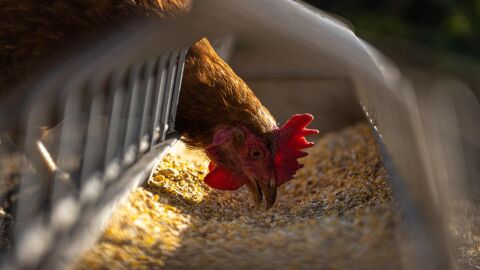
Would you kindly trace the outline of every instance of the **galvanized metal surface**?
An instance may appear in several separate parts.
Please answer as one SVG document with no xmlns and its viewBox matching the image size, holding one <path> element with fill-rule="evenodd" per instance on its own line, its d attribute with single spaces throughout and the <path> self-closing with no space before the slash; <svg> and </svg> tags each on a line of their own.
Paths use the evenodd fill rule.
<svg viewBox="0 0 480 270">
<path fill-rule="evenodd" d="M 95 183 L 103 183 L 104 190 L 110 192 L 110 182 L 114 182 L 126 169 L 134 164 L 145 164 L 141 157 L 166 136 L 165 132 L 173 130 L 181 71 L 186 47 L 205 35 L 211 38 L 232 34 L 238 44 L 249 44 L 265 51 L 268 58 L 287 54 L 296 56 L 283 63 L 294 69 L 296 62 L 307 61 L 329 71 L 326 73 L 351 79 L 354 83 L 359 100 L 377 135 L 390 171 L 397 197 L 403 205 L 408 227 L 415 234 L 413 249 L 414 267 L 420 269 L 449 269 L 454 267 L 441 204 L 436 203 L 435 196 L 442 195 L 431 188 L 435 181 L 432 171 L 438 163 L 432 162 L 431 153 L 432 146 L 426 142 L 426 135 L 415 90 L 392 64 L 347 28 L 321 13 L 304 7 L 296 2 L 272 0 L 219 1 L 208 0 L 197 2 L 190 14 L 172 24 L 147 23 L 134 33 L 122 33 L 60 71 L 44 77 L 24 89 L 28 94 L 32 85 L 37 89 L 25 103 L 13 98 L 22 107 L 31 109 L 25 116 L 27 140 L 35 142 L 36 134 L 32 128 L 37 126 L 57 108 L 58 104 L 66 104 L 61 111 L 65 117 L 86 105 L 79 101 L 86 98 L 89 118 L 83 138 L 79 140 L 84 161 L 79 172 L 80 188 L 75 190 L 96 189 Z M 38 259 L 34 261 L 24 260 L 20 246 L 18 263 L 26 268 L 40 265 L 46 267 L 60 267 L 54 259 L 66 256 L 63 252 L 71 244 L 67 238 L 62 240 L 48 236 L 62 248 L 38 255 Z M 62 139 L 72 137 L 72 132 L 79 125 L 79 121 L 65 121 L 61 134 L 57 160 L 64 161 L 70 152 L 78 151 Z M 86 225 L 84 216 L 79 213 L 73 223 L 68 226 L 69 230 L 79 230 L 77 237 Z M 52 221 L 42 221 L 29 235 L 38 235 L 49 230 Z M 108 125 L 95 126 L 102 121 L 93 121 L 93 117 L 106 112 Z M 96 134 L 106 130 L 101 127 L 108 127 L 106 134 L 100 135 L 102 143 L 93 143 Z M 10 105 L 2 108 L 3 112 L 10 112 L 14 110 Z M 60 183 L 62 175 L 56 174 L 55 183 Z M 112 121 L 112 115 L 120 115 L 119 121 Z M 103 85 L 108 85 L 109 91 L 100 91 Z M 52 193 L 65 194 L 65 188 Z M 106 148 L 98 152 L 98 146 L 103 144 Z M 82 199 L 81 194 L 76 194 L 76 200 Z M 64 204 L 71 207 L 68 199 Z M 93 195 L 83 195 L 89 198 Z"/>
<path fill-rule="evenodd" d="M 149 31 L 143 33 L 145 42 L 137 42 L 133 39 L 125 39 L 125 32 L 114 34 L 89 50 L 79 55 L 70 62 L 40 75 L 15 93 L 24 93 L 21 97 L 14 95 L 2 101 L 2 114 L 14 112 L 10 117 L 14 120 L 2 122 L 3 131 L 11 129 L 15 125 L 25 137 L 24 152 L 36 170 L 24 168 L 18 190 L 18 196 L 23 198 L 15 205 L 14 256 L 5 257 L 7 267 L 18 269 L 63 269 L 75 255 L 93 243 L 116 205 L 134 188 L 147 179 L 152 169 L 178 137 L 173 129 L 180 90 L 186 51 L 191 42 L 172 42 L 147 39 L 158 31 L 146 27 Z M 42 139 L 39 127 L 44 126 L 52 127 Z M 142 22 L 137 25 L 157 25 Z M 32 184 L 37 188 L 31 192 Z"/>
</svg>

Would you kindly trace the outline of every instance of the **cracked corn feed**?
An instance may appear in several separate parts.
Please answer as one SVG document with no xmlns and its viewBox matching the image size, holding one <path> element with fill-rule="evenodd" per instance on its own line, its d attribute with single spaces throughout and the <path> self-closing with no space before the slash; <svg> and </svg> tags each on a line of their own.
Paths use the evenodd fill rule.
<svg viewBox="0 0 480 270">
<path fill-rule="evenodd" d="M 267 212 L 255 207 L 246 188 L 231 192 L 212 190 L 201 181 L 207 172 L 207 161 L 185 161 L 183 157 L 168 155 L 145 186 L 132 193 L 128 201 L 120 207 L 98 243 L 75 264 L 75 269 L 309 269 L 397 269 L 403 266 L 402 240 L 403 234 L 400 229 L 400 218 L 395 207 L 387 180 L 387 176 L 373 138 L 367 125 L 362 123 L 335 133 L 327 134 L 321 138 L 302 161 L 306 166 L 297 173 L 296 179 L 285 184 L 278 191 L 279 196 L 274 207 Z"/>
</svg>

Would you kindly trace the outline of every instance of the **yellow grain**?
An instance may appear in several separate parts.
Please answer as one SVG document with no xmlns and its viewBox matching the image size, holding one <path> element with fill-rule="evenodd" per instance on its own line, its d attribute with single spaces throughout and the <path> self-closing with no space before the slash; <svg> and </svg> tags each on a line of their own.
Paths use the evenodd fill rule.
<svg viewBox="0 0 480 270">
<path fill-rule="evenodd" d="M 97 245 L 92 249 L 75 265 L 75 269 L 138 269 L 151 268 L 174 269 L 363 269 L 400 268 L 406 258 L 400 250 L 404 239 L 396 206 L 393 202 L 387 174 L 384 168 L 373 137 L 366 123 L 323 136 L 310 151 L 310 155 L 301 161 L 306 166 L 296 174 L 296 178 L 279 188 L 277 204 L 267 212 L 254 206 L 246 187 L 233 192 L 213 190 L 203 183 L 208 163 L 205 159 L 193 162 L 185 156 L 198 154 L 185 151 L 181 156 L 167 155 L 145 187 L 138 188 L 118 211 Z"/>
</svg>

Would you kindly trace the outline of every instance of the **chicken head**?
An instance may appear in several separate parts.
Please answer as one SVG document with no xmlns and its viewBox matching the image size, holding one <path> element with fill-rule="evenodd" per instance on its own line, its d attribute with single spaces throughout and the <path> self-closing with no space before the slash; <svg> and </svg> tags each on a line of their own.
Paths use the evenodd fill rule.
<svg viewBox="0 0 480 270">
<path fill-rule="evenodd" d="M 245 184 L 253 194 L 254 199 L 257 204 L 265 203 L 265 209 L 269 208 L 275 203 L 277 187 L 293 178 L 295 172 L 303 166 L 296 159 L 306 156 L 300 149 L 310 147 L 314 144 L 307 141 L 304 136 L 317 133 L 319 131 L 305 128 L 314 118 L 309 114 L 298 114 L 291 117 L 284 126 L 265 135 L 257 135 L 244 126 L 222 126 L 217 129 L 211 145 L 206 148 L 206 152 L 211 160 L 209 173 L 204 180 L 210 187 L 223 190 L 235 190 Z"/>
</svg>

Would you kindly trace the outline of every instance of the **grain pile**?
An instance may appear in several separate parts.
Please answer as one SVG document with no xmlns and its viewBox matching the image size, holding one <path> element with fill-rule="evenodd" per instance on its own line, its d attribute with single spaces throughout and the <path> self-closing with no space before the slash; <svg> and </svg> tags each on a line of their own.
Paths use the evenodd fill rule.
<svg viewBox="0 0 480 270">
<path fill-rule="evenodd" d="M 450 227 L 456 250 L 457 262 L 461 269 L 480 269 L 480 209 L 478 200 L 476 202 L 462 198 L 455 202 L 455 206 L 458 211 L 456 211 L 454 219 L 450 224 Z"/>
<path fill-rule="evenodd" d="M 359 124 L 339 132 L 323 136 L 310 151 L 310 155 L 302 161 L 306 166 L 297 173 L 297 178 L 279 188 L 277 203 L 268 212 L 255 208 L 246 187 L 234 192 L 224 192 L 210 189 L 201 181 L 207 170 L 207 162 L 187 162 L 176 156 L 168 156 L 145 187 L 138 188 L 117 212 L 97 245 L 83 256 L 75 265 L 76 269 L 304 269 L 400 269 L 403 264 L 400 218 L 392 200 L 390 188 L 386 181 L 387 175 L 377 150 L 375 141 L 366 124 Z"/>
</svg>

